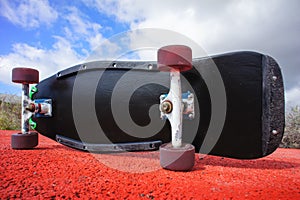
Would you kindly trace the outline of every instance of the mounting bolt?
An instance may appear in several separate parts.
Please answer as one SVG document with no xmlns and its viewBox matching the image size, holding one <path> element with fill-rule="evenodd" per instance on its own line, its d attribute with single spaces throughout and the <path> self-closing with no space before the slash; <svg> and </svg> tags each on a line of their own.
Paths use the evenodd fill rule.
<svg viewBox="0 0 300 200">
<path fill-rule="evenodd" d="M 276 130 L 272 130 L 272 134 L 275 135 L 279 134 L 278 133 L 278 131 Z"/>
<path fill-rule="evenodd" d="M 163 113 L 168 114 L 172 112 L 172 105 L 171 101 L 165 100 L 167 101 L 162 102 L 160 108 Z"/>
<path fill-rule="evenodd" d="M 277 76 L 272 76 L 273 81 L 276 81 L 277 80 Z"/>
</svg>

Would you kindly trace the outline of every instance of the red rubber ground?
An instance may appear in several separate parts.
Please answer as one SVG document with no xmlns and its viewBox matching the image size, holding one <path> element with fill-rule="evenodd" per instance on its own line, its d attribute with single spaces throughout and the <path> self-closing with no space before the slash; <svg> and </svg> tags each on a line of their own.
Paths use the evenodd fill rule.
<svg viewBox="0 0 300 200">
<path fill-rule="evenodd" d="M 70 149 L 39 135 L 39 146 L 34 150 L 11 150 L 10 145 L 10 136 L 17 131 L 0 131 L 0 199 L 128 199 L 254 199 L 300 199 L 300 150 L 290 149 L 279 149 L 268 157 L 256 160 L 244 161 L 208 156 L 201 160 L 196 156 L 194 171 L 188 172 L 176 172 L 159 169 L 153 172 L 141 173 L 122 172 L 108 167 L 100 162 L 91 154 Z M 120 165 L 128 167 L 138 171 L 146 166 L 159 167 L 159 161 L 157 153 L 132 153 L 133 157 L 118 155 L 99 155 L 102 159 L 118 161 Z"/>
</svg>

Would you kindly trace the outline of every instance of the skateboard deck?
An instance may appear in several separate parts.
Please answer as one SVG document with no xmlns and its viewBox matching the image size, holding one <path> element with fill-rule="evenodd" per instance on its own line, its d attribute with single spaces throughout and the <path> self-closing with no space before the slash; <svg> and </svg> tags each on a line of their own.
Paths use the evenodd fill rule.
<svg viewBox="0 0 300 200">
<path fill-rule="evenodd" d="M 160 111 L 158 107 L 161 95 L 169 92 L 169 73 L 158 71 L 156 62 L 126 61 L 97 61 L 80 64 L 62 71 L 38 83 L 32 96 L 32 100 L 45 99 L 52 99 L 52 116 L 48 117 L 37 115 L 32 116 L 32 120 L 36 125 L 35 129 L 41 134 L 63 144 L 77 149 L 90 151 L 155 150 L 163 143 L 170 142 L 171 138 L 170 124 L 168 120 L 164 121 L 160 119 Z M 197 152 L 220 156 L 243 159 L 259 158 L 270 154 L 278 147 L 284 133 L 284 93 L 282 76 L 279 66 L 273 58 L 256 52 L 235 52 L 204 58 L 193 58 L 193 69 L 181 73 L 183 81 L 182 86 L 182 92 L 192 91 L 195 97 L 195 115 L 193 120 L 187 119 L 183 121 L 183 140 L 193 144 Z M 214 144 L 208 151 L 205 145 L 210 142 Z M 222 114 L 225 118 L 219 118 Z"/>
</svg>

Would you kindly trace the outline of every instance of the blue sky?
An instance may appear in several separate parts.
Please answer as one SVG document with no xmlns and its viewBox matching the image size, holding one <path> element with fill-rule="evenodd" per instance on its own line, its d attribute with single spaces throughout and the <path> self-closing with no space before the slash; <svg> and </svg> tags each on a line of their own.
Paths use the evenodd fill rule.
<svg viewBox="0 0 300 200">
<path fill-rule="evenodd" d="M 108 39 L 122 32 L 144 28 L 161 28 L 178 32 L 195 41 L 210 55 L 233 51 L 244 50 L 258 51 L 272 56 L 280 63 L 284 75 L 287 101 L 288 105 L 300 104 L 300 75 L 299 71 L 300 63 L 300 20 L 299 15 L 300 1 L 268 0 L 264 1 L 254 0 L 245 1 L 233 0 L 223 1 L 213 0 L 209 1 L 201 0 L 184 1 L 180 0 L 153 1 L 137 0 L 76 0 L 72 1 L 60 0 L 0 0 L 0 92 L 18 94 L 21 86 L 11 83 L 11 69 L 17 66 L 32 67 L 39 70 L 42 79 L 47 77 L 63 69 L 85 61 L 96 49 Z M 118 44 L 106 43 L 102 49 L 102 53 L 105 48 L 109 54 L 118 48 Z M 130 47 L 135 47 L 137 42 L 141 43 L 143 39 L 135 40 L 130 43 Z M 99 54 L 99 59 L 105 59 L 104 54 Z M 142 54 L 138 55 L 143 58 Z"/>
<path fill-rule="evenodd" d="M 83 1 L 75 1 L 73 2 L 56 0 L 46 1 L 39 0 L 13 1 L 7 1 L 5 0 L 0 2 L 0 23 L 1 27 L 0 32 L 0 44 L 1 68 L 11 69 L 13 65 L 18 66 L 23 66 L 22 63 L 25 63 L 25 67 L 42 68 L 47 66 L 38 66 L 41 64 L 46 64 L 45 56 L 40 55 L 40 58 L 33 58 L 35 52 L 53 53 L 52 57 L 59 59 L 69 59 L 59 55 L 60 44 L 70 48 L 65 50 L 71 50 L 70 60 L 65 62 L 60 66 L 55 69 L 57 70 L 65 68 L 84 60 L 95 47 L 90 43 L 95 42 L 99 42 L 116 34 L 130 29 L 130 24 L 121 20 L 117 20 L 115 16 L 101 12 L 96 7 L 92 7 L 93 2 Z M 0 81 L 0 92 L 18 94 L 20 93 L 20 86 L 9 83 L 10 76 L 2 77 Z M 2 59 L 14 58 L 22 60 L 8 62 L 8 66 Z M 48 71 L 55 73 L 54 69 Z M 6 70 L 4 75 L 9 75 Z M 49 63 L 51 67 L 54 63 Z M 43 60 L 39 63 L 38 60 Z M 32 62 L 33 66 L 30 65 Z"/>
</svg>

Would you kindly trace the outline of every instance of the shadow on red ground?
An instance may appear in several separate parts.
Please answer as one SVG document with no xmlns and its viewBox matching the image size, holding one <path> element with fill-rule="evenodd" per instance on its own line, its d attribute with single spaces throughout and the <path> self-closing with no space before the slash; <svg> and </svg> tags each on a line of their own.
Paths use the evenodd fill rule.
<svg viewBox="0 0 300 200">
<path fill-rule="evenodd" d="M 68 148 L 40 135 L 38 148 L 31 150 L 11 150 L 10 145 L 10 135 L 16 131 L 0 131 L 0 199 L 300 199 L 300 150 L 292 149 L 279 149 L 267 157 L 255 160 L 240 160 L 209 156 L 200 159 L 197 155 L 194 169 L 190 172 L 174 172 L 161 169 L 159 165 L 159 156 L 157 152 L 122 153 L 116 154 L 92 154 Z"/>
</svg>

